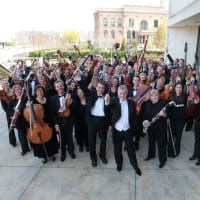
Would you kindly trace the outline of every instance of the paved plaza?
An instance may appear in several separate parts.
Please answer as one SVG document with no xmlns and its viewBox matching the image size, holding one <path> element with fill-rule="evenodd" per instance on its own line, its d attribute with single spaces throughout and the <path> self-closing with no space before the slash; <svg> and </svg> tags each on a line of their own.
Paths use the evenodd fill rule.
<svg viewBox="0 0 200 200">
<path fill-rule="evenodd" d="M 1 154 L 0 159 L 0 200 L 173 200 L 200 200 L 200 167 L 196 166 L 194 162 L 188 160 L 193 151 L 194 135 L 192 131 L 183 133 L 182 150 L 180 156 L 175 159 L 169 158 L 164 168 L 159 170 L 158 166 L 159 162 L 158 157 L 148 162 L 144 161 L 147 150 L 147 137 L 142 138 L 140 149 L 137 154 L 139 165 L 143 173 L 141 177 L 137 176 L 130 165 L 125 151 L 124 153 L 124 161 L 123 170 L 119 173 L 116 169 L 113 154 L 113 146 L 111 140 L 111 135 L 108 135 L 108 148 L 107 152 L 108 164 L 104 165 L 98 159 L 98 167 L 92 169 L 88 153 L 84 152 L 80 154 L 76 145 L 76 154 L 77 158 L 73 160 L 68 156 L 64 162 L 60 162 L 58 154 L 56 162 L 50 161 L 46 164 L 42 164 L 41 160 L 33 157 L 32 151 L 23 157 L 20 154 L 20 149 L 19 145 L 14 148 L 8 144 L 8 132 L 6 125 L 5 117 L 3 112 L 0 108 L 0 150 Z"/>
</svg>

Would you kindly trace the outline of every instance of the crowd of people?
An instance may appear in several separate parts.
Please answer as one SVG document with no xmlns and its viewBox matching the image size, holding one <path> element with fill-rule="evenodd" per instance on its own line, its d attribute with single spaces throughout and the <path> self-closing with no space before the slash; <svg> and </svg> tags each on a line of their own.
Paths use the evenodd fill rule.
<svg viewBox="0 0 200 200">
<path fill-rule="evenodd" d="M 156 155 L 156 142 L 158 147 L 159 168 L 164 167 L 168 157 L 176 158 L 181 152 L 181 141 L 183 130 L 189 131 L 192 127 L 194 122 L 194 133 L 195 138 L 194 151 L 189 159 L 197 160 L 196 164 L 200 166 L 200 125 L 199 80 L 197 71 L 193 66 L 184 64 L 184 59 L 175 59 L 171 64 L 165 64 L 163 57 L 156 61 L 151 59 L 132 59 L 131 55 L 124 63 L 119 57 L 112 62 L 98 57 L 88 56 L 79 67 L 75 61 L 68 62 L 60 58 L 57 64 L 51 64 L 46 61 L 41 64 L 34 60 L 31 66 L 27 66 L 25 60 L 20 60 L 12 69 L 9 79 L 1 80 L 0 100 L 6 116 L 9 133 L 9 142 L 14 148 L 17 144 L 16 130 L 21 148 L 21 155 L 23 156 L 32 149 L 33 155 L 41 159 L 44 164 L 50 159 L 55 162 L 55 156 L 60 150 L 60 162 L 66 161 L 67 152 L 72 159 L 76 159 L 75 146 L 77 146 L 80 152 L 86 151 L 90 157 L 92 167 L 97 167 L 99 158 L 104 165 L 109 162 L 106 155 L 107 134 L 109 129 L 112 133 L 116 170 L 121 171 L 123 167 L 123 148 L 127 152 L 130 163 L 137 174 L 143 175 L 137 163 L 136 151 L 140 149 L 140 139 L 147 134 L 148 140 L 148 150 L 146 160 L 154 159 Z M 97 140 L 100 140 L 99 151 L 96 146 Z"/>
</svg>

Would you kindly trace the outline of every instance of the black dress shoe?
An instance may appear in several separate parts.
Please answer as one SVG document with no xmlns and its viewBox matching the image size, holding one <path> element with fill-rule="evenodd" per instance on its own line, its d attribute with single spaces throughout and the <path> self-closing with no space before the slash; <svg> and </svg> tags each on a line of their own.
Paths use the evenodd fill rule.
<svg viewBox="0 0 200 200">
<path fill-rule="evenodd" d="M 192 129 L 192 125 L 188 124 L 190 125 L 186 125 L 185 131 L 187 132 L 191 130 Z"/>
<path fill-rule="evenodd" d="M 147 157 L 146 156 L 145 161 L 148 161 L 154 158 L 155 157 Z"/>
<path fill-rule="evenodd" d="M 89 152 L 89 148 L 90 147 L 86 146 L 86 152 Z"/>
<path fill-rule="evenodd" d="M 200 164 L 200 160 L 198 160 L 195 164 L 199 166 Z"/>
<path fill-rule="evenodd" d="M 70 153 L 70 157 L 73 159 L 77 158 L 75 157 L 77 156 L 73 153 Z"/>
<path fill-rule="evenodd" d="M 166 162 L 162 162 L 159 164 L 159 168 L 163 168 Z"/>
<path fill-rule="evenodd" d="M 117 167 L 116 168 L 119 173 L 122 169 L 122 164 L 117 164 Z"/>
<path fill-rule="evenodd" d="M 12 147 L 16 147 L 18 145 L 15 143 L 10 145 L 14 146 Z"/>
<path fill-rule="evenodd" d="M 137 175 L 141 176 L 142 174 L 141 170 L 138 168 L 136 168 L 135 171 Z"/>
<path fill-rule="evenodd" d="M 100 158 L 102 161 L 102 163 L 107 164 L 108 162 L 106 157 L 100 157 Z"/>
<path fill-rule="evenodd" d="M 66 158 L 66 154 L 62 154 L 60 160 L 62 163 Z"/>
<path fill-rule="evenodd" d="M 52 161 L 55 161 L 56 159 L 55 155 L 54 157 L 53 155 L 51 158 Z"/>
<path fill-rule="evenodd" d="M 192 161 L 198 159 L 194 156 L 192 156 L 188 159 Z"/>
<path fill-rule="evenodd" d="M 169 153 L 168 157 L 175 158 L 177 156 L 175 155 L 170 155 Z"/>
<path fill-rule="evenodd" d="M 48 161 L 47 157 L 46 159 L 45 157 L 42 162 L 43 162 L 43 164 L 47 163 Z"/>
<path fill-rule="evenodd" d="M 79 147 L 79 152 L 83 152 L 83 147 Z"/>
<path fill-rule="evenodd" d="M 27 153 L 23 151 L 21 153 L 22 157 L 23 156 Z"/>
<path fill-rule="evenodd" d="M 92 167 L 97 167 L 97 161 L 96 160 L 92 160 L 91 163 Z"/>
</svg>

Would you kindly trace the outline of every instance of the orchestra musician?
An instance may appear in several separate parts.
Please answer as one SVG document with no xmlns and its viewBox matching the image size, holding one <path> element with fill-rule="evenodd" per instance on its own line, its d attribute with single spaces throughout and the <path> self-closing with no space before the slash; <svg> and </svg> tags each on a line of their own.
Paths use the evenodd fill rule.
<svg viewBox="0 0 200 200">
<path fill-rule="evenodd" d="M 134 102 L 137 109 L 137 105 L 139 98 L 138 100 L 138 96 L 140 92 L 139 90 L 140 86 L 140 80 L 141 82 L 140 76 L 135 76 L 134 78 L 133 76 L 132 84 L 133 82 L 133 86 L 132 88 L 128 90 L 128 97 L 133 99 Z M 137 111 L 136 109 L 137 117 L 135 122 L 136 124 L 136 131 L 134 132 L 135 136 L 135 142 L 134 140 L 135 149 L 137 150 L 139 149 L 139 145 L 140 135 L 141 137 L 143 135 L 142 130 L 143 130 L 142 127 L 141 115 L 139 115 L 140 109 L 138 109 Z"/>
<path fill-rule="evenodd" d="M 106 106 L 104 100 L 105 86 L 104 82 L 98 82 L 97 86 L 95 89 L 91 90 L 90 95 L 88 101 L 87 114 L 88 128 L 89 144 L 91 163 L 92 167 L 96 167 L 97 165 L 96 143 L 97 137 L 97 132 L 100 139 L 100 145 L 99 156 L 103 163 L 106 164 L 108 163 L 106 156 L 106 144 L 107 138 L 108 118 L 108 106 Z"/>
<path fill-rule="evenodd" d="M 173 157 L 173 158 L 179 155 L 180 154 L 181 146 L 181 140 L 183 131 L 185 124 L 185 120 L 184 116 L 186 107 L 187 98 L 185 93 L 184 92 L 183 86 L 181 82 L 177 82 L 175 85 L 173 90 L 169 97 L 169 102 L 172 101 L 173 101 L 178 105 L 184 105 L 181 107 L 176 107 L 172 106 L 168 108 L 167 114 L 170 121 L 170 125 L 172 133 L 173 141 L 171 137 L 169 137 L 168 146 L 168 157 Z M 172 148 L 175 148 L 175 152 L 174 149 Z"/>
<path fill-rule="evenodd" d="M 45 150 L 43 144 L 35 144 L 31 142 L 31 146 L 33 150 L 33 154 L 34 156 L 39 158 L 43 158 L 43 163 L 45 163 L 48 161 L 47 156 L 50 157 L 53 162 L 54 160 L 55 162 L 56 158 L 54 155 L 58 153 L 58 149 L 59 147 L 55 131 L 53 131 L 52 138 L 51 136 L 50 140 L 44 143 L 45 147 Z M 49 126 L 53 129 L 52 121 L 51 117 L 51 107 L 49 99 L 45 97 L 45 90 L 43 86 L 39 85 L 37 85 L 35 89 L 35 96 L 32 102 L 28 102 L 34 104 L 41 104 L 44 111 L 44 122 L 49 124 Z M 46 150 L 46 152 L 44 151 Z M 47 155 L 46 154 L 47 152 Z"/>
<path fill-rule="evenodd" d="M 200 103 L 198 103 L 197 106 L 197 113 L 195 119 L 194 129 L 195 137 L 194 147 L 192 156 L 188 159 L 192 161 L 194 160 L 197 160 L 196 165 L 200 165 Z"/>
<path fill-rule="evenodd" d="M 86 118 L 86 112 L 88 103 L 88 99 L 82 88 L 78 87 L 77 92 L 77 97 L 75 101 L 76 101 L 76 105 L 75 120 L 75 135 L 77 142 L 77 143 L 79 147 L 79 152 L 83 152 L 84 149 L 84 147 L 87 152 L 89 151 L 88 132 L 88 126 Z"/>
<path fill-rule="evenodd" d="M 1 105 L 6 115 L 8 129 L 9 131 L 9 144 L 13 146 L 14 148 L 16 145 L 16 139 L 14 129 L 11 130 L 10 129 L 10 126 L 11 120 L 8 116 L 8 108 L 10 101 L 14 98 L 13 93 L 9 85 L 9 82 L 5 79 L 1 80 L 2 91 L 1 89 L 0 93 L 0 97 Z"/>
<path fill-rule="evenodd" d="M 27 132 L 26 127 L 27 127 L 25 119 L 23 115 L 23 111 L 26 99 L 22 99 L 22 95 L 21 97 L 23 91 L 21 86 L 19 85 L 14 85 L 12 88 L 14 96 L 14 99 L 11 100 L 8 107 L 8 117 L 13 121 L 15 121 L 15 126 L 18 132 L 18 137 L 20 142 L 21 148 L 21 155 L 24 156 L 27 152 L 31 151 L 30 150 L 27 138 Z M 16 106 L 18 103 L 18 102 L 20 99 L 22 100 L 22 101 L 19 106 L 19 108 L 16 108 Z M 16 116 L 13 114 L 17 112 L 18 113 L 16 119 L 12 119 Z M 13 128 L 12 126 L 11 128 Z M 11 124 L 10 125 L 11 127 Z"/>
<path fill-rule="evenodd" d="M 152 121 L 153 118 L 158 114 L 159 114 L 160 118 L 148 128 L 148 153 L 146 159 L 145 157 L 145 161 L 148 161 L 156 157 L 156 143 L 157 141 L 158 146 L 159 162 L 160 160 L 159 168 L 163 168 L 167 160 L 167 154 L 166 150 L 167 144 L 167 127 L 166 114 L 160 110 L 166 105 L 166 102 L 160 98 L 159 93 L 159 91 L 155 89 L 152 89 L 150 93 L 150 100 L 149 100 L 142 105 L 142 109 L 143 121 L 145 120 Z"/>
<path fill-rule="evenodd" d="M 115 97 L 111 99 L 109 95 L 106 95 L 105 100 L 106 105 L 110 105 L 111 113 L 111 121 L 113 133 L 113 137 L 114 151 L 115 161 L 117 165 L 117 170 L 120 172 L 122 169 L 123 162 L 122 147 L 122 143 L 124 139 L 125 143 L 125 144 L 129 160 L 136 173 L 141 177 L 142 173 L 138 166 L 137 161 L 136 155 L 134 147 L 133 140 L 134 123 L 136 120 L 135 106 L 132 100 L 128 99 L 127 98 L 128 90 L 126 86 L 121 84 L 118 88 L 118 97 Z"/>
<path fill-rule="evenodd" d="M 185 131 L 187 131 L 191 130 L 196 112 L 196 103 L 197 105 L 199 101 L 198 88 L 197 81 L 195 80 L 194 73 L 193 69 L 191 65 L 187 65 L 187 71 L 186 73 L 187 75 L 185 79 L 186 82 L 185 87 L 187 88 L 185 88 L 187 95 L 187 101 L 186 118 L 186 126 Z"/>
<path fill-rule="evenodd" d="M 61 150 L 61 155 L 60 159 L 62 163 L 66 158 L 66 151 L 67 149 L 72 159 L 76 157 L 74 153 L 74 145 L 72 131 L 73 133 L 73 120 L 72 115 L 74 107 L 74 103 L 71 98 L 70 94 L 66 94 L 64 90 L 64 82 L 61 80 L 57 80 L 54 85 L 57 92 L 57 94 L 53 96 L 52 95 L 51 101 L 52 115 L 53 123 L 55 127 L 56 132 L 59 134 Z M 66 150 L 66 146 L 67 144 L 67 148 Z"/>
</svg>

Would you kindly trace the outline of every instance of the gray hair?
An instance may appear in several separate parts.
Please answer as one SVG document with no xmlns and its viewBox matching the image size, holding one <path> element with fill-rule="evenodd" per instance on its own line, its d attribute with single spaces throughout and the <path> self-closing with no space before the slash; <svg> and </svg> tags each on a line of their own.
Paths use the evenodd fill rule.
<svg viewBox="0 0 200 200">
<path fill-rule="evenodd" d="M 120 85 L 118 88 L 118 92 L 122 90 L 123 90 L 127 93 L 128 93 L 128 89 L 127 89 L 126 85 Z"/>
</svg>

